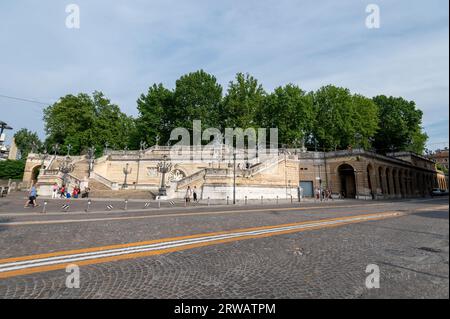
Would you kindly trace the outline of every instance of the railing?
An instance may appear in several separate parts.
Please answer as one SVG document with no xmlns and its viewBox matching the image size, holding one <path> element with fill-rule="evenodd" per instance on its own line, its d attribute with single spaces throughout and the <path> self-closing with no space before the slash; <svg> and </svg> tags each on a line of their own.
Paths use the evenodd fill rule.
<svg viewBox="0 0 450 319">
<path fill-rule="evenodd" d="M 201 178 L 204 178 L 206 174 L 206 169 L 201 170 L 177 182 L 177 188 L 186 186 L 195 180 L 197 180 Z"/>
<path fill-rule="evenodd" d="M 94 172 L 91 172 L 91 177 L 97 181 L 112 189 L 118 188 L 117 187 L 117 183 L 114 182 Z"/>
<path fill-rule="evenodd" d="M 44 170 L 43 175 L 48 176 L 58 176 L 60 173 L 60 171 L 56 169 L 53 169 L 49 170 Z"/>
</svg>

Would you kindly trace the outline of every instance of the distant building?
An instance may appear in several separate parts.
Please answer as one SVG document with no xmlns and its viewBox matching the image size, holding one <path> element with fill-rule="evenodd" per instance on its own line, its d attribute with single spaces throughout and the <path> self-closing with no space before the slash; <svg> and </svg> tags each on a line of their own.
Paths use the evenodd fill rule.
<svg viewBox="0 0 450 319">
<path fill-rule="evenodd" d="M 4 160 L 8 159 L 9 154 L 9 150 L 7 146 L 5 144 L 6 137 L 5 130 L 12 130 L 12 127 L 11 127 L 6 123 L 0 120 L 0 160 Z"/>
<path fill-rule="evenodd" d="M 87 185 L 91 190 L 91 195 L 96 197 L 125 196 L 129 198 L 142 198 L 156 197 L 163 182 L 163 176 L 159 170 L 166 160 L 171 164 L 171 171 L 164 175 L 164 183 L 168 198 L 184 198 L 188 187 L 192 189 L 196 188 L 200 199 L 224 200 L 232 199 L 234 193 L 237 200 L 254 199 L 297 198 L 302 189 L 304 197 L 312 197 L 319 188 L 330 190 L 334 197 L 364 199 L 407 198 L 428 196 L 433 188 L 447 189 L 448 182 L 444 174 L 436 170 L 435 163 L 426 157 L 407 152 L 393 153 L 386 156 L 358 149 L 330 152 L 305 152 L 300 149 L 279 149 L 274 153 L 249 154 L 247 149 L 231 149 L 224 145 L 213 150 L 190 147 L 185 155 L 170 148 L 156 145 L 148 149 L 132 151 L 108 151 L 101 157 L 91 162 L 87 156 L 75 156 L 70 158 L 62 156 L 46 156 L 32 153 L 28 156 L 23 181 L 27 186 L 36 181 L 41 196 L 51 195 L 53 185 L 66 183 L 69 188 L 79 184 L 82 190 Z M 67 174 L 62 173 L 64 167 L 72 167 Z M 233 155 L 237 159 L 234 165 Z"/>
<path fill-rule="evenodd" d="M 19 151 L 15 142 L 14 138 L 13 137 L 9 150 L 8 159 L 11 160 L 18 160 L 20 157 L 20 151 Z"/>
<path fill-rule="evenodd" d="M 429 156 L 430 159 L 434 161 L 442 167 L 443 167 L 448 170 L 449 168 L 449 150 L 446 146 L 446 148 L 442 150 L 438 150 Z"/>
</svg>

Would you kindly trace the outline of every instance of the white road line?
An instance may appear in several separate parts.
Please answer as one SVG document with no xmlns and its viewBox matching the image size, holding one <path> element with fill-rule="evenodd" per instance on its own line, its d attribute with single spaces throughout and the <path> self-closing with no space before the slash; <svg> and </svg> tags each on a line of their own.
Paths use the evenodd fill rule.
<svg viewBox="0 0 450 319">
<path fill-rule="evenodd" d="M 382 217 L 389 217 L 399 215 L 398 213 L 383 213 L 373 215 L 339 219 L 330 221 L 316 222 L 307 223 L 298 225 L 279 227 L 250 231 L 229 233 L 227 234 L 206 236 L 188 239 L 171 241 L 145 245 L 122 248 L 97 251 L 93 252 L 74 254 L 45 258 L 0 264 L 0 273 L 5 272 L 29 268 L 65 263 L 71 263 L 79 261 L 108 257 L 158 250 L 162 250 L 177 247 L 222 240 L 227 239 L 267 234 L 291 230 L 297 230 L 311 228 L 319 226 L 326 226 L 344 223 L 369 220 L 376 219 Z"/>
</svg>

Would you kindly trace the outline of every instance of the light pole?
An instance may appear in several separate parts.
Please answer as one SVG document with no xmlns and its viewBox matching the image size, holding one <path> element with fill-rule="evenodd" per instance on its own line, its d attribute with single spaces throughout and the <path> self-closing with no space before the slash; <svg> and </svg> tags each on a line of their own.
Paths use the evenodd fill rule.
<svg viewBox="0 0 450 319">
<path fill-rule="evenodd" d="M 104 154 L 102 155 L 107 155 L 108 151 L 109 142 L 108 144 L 108 142 L 105 142 Z"/>
<path fill-rule="evenodd" d="M 95 157 L 95 147 L 93 146 L 88 149 L 88 153 L 89 165 L 88 176 L 91 177 L 91 173 L 93 170 L 94 163 Z"/>
<path fill-rule="evenodd" d="M 58 168 L 58 169 L 62 174 L 63 172 L 63 185 L 66 185 L 67 183 L 67 175 L 73 171 L 75 167 L 75 166 L 72 162 L 71 164 L 71 160 L 70 156 L 66 156 L 66 157 L 63 162 L 62 162 Z"/>
<path fill-rule="evenodd" d="M 72 146 L 73 145 L 69 144 L 67 146 L 67 157 L 70 157 L 70 152 L 72 148 Z"/>
<path fill-rule="evenodd" d="M 132 173 L 132 168 L 129 168 L 129 163 L 126 163 L 126 166 L 123 168 L 123 172 L 125 176 L 124 180 L 124 184 L 122 186 L 123 189 L 126 189 L 128 187 L 127 184 L 127 176 Z"/>
<path fill-rule="evenodd" d="M 43 154 L 41 154 L 41 168 L 44 172 L 45 170 L 45 165 L 44 167 L 45 161 L 48 157 L 47 149 L 44 149 Z"/>
<path fill-rule="evenodd" d="M 56 144 L 52 146 L 52 150 L 54 151 L 54 156 L 56 157 L 59 150 L 60 149 L 59 144 Z"/>
<path fill-rule="evenodd" d="M 140 151 L 138 155 L 138 163 L 137 174 L 136 178 L 135 189 L 137 189 L 137 184 L 138 186 L 139 181 L 140 165 L 141 157 L 145 152 L 146 147 L 147 149 L 147 143 L 145 141 L 141 141 L 140 144 Z"/>
<path fill-rule="evenodd" d="M 236 151 L 234 148 L 233 153 L 233 205 L 237 204 L 236 203 Z"/>
<path fill-rule="evenodd" d="M 163 158 L 162 162 L 159 162 L 157 166 L 157 169 L 162 175 L 161 187 L 160 187 L 158 196 L 161 197 L 167 196 L 167 193 L 165 185 L 165 175 L 172 170 L 172 165 L 171 163 L 167 163 L 167 155 L 164 155 Z"/>
</svg>

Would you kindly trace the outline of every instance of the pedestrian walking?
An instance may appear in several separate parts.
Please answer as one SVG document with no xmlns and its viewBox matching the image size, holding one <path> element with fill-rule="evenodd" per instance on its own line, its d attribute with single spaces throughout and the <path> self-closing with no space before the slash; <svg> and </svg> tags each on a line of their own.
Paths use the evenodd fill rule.
<svg viewBox="0 0 450 319">
<path fill-rule="evenodd" d="M 189 185 L 186 191 L 185 198 L 186 205 L 188 205 L 191 199 L 192 195 L 192 189 L 190 187 Z"/>
<path fill-rule="evenodd" d="M 66 189 L 65 185 L 62 185 L 60 189 L 60 198 L 65 198 L 66 196 Z"/>
<path fill-rule="evenodd" d="M 59 187 L 57 183 L 54 183 L 52 187 L 52 199 L 56 199 L 58 194 Z"/>
<path fill-rule="evenodd" d="M 196 186 L 194 186 L 193 193 L 193 200 L 196 204 L 198 202 L 198 198 Z"/>
<path fill-rule="evenodd" d="M 30 189 L 29 194 L 29 195 L 28 199 L 24 207 L 24 208 L 28 208 L 31 204 L 33 206 L 31 207 L 36 207 L 40 206 L 38 205 L 36 200 L 37 196 L 37 190 L 35 185 L 34 183 Z"/>
</svg>

